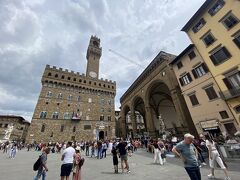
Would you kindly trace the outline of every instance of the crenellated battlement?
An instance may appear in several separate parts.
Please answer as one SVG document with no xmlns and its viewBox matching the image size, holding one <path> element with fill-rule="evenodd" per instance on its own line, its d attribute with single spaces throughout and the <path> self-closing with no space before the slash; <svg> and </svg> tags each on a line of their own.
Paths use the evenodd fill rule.
<svg viewBox="0 0 240 180">
<path fill-rule="evenodd" d="M 51 66 L 47 64 L 44 72 L 43 77 L 50 77 L 52 78 L 61 80 L 64 75 L 64 79 L 75 81 L 74 80 L 75 77 L 77 82 L 77 78 L 81 78 L 82 81 L 86 80 L 100 82 L 109 84 L 114 85 L 116 85 L 116 81 L 109 80 L 107 79 L 102 79 L 104 78 L 97 79 L 89 77 L 86 76 L 86 74 L 78 72 L 67 70 L 69 69 L 64 69 L 60 67 L 59 68 L 55 66 Z M 67 79 L 68 78 L 70 79 Z"/>
</svg>

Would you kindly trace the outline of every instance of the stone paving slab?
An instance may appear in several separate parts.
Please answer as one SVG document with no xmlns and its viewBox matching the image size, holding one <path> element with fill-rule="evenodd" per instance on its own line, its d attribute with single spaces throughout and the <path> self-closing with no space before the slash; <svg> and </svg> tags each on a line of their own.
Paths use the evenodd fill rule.
<svg viewBox="0 0 240 180">
<path fill-rule="evenodd" d="M 182 165 L 180 160 L 175 158 L 167 158 L 168 163 L 163 166 L 153 164 L 152 155 L 142 150 L 140 150 L 131 157 L 129 159 L 131 174 L 114 174 L 113 172 L 112 159 L 110 155 L 105 159 L 99 160 L 92 158 L 85 157 L 86 159 L 84 166 L 82 170 L 82 180 L 107 180 L 111 179 L 118 180 L 187 180 L 189 179 L 185 171 L 181 165 Z M 18 152 L 17 156 L 14 160 L 6 158 L 6 154 L 0 153 L 0 180 L 32 180 L 36 173 L 32 169 L 33 164 L 39 156 L 39 152 L 26 152 L 26 149 Z M 61 154 L 49 154 L 48 159 L 48 163 L 49 171 L 47 175 L 47 180 L 55 180 L 59 179 L 60 170 L 61 162 Z M 233 162 L 235 163 L 230 163 L 230 174 L 233 180 L 240 180 L 240 168 L 239 163 Z M 207 175 L 209 171 L 208 167 L 206 167 L 201 169 L 202 177 L 203 180 L 207 180 Z M 216 180 L 223 180 L 224 175 L 222 171 L 218 169 L 216 172 L 218 179 Z"/>
</svg>

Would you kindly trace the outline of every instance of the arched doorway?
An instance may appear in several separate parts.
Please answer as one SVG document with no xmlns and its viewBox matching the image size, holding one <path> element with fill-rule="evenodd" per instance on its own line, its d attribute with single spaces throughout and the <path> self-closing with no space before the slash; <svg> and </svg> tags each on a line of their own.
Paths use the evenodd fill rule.
<svg viewBox="0 0 240 180">
<path fill-rule="evenodd" d="M 145 105 L 143 99 L 140 97 L 136 97 L 133 102 L 134 115 L 135 119 L 136 125 L 137 134 L 141 136 L 143 136 L 145 131 L 146 131 L 147 127 L 146 126 L 146 122 L 145 113 L 146 115 L 145 109 Z"/>
<path fill-rule="evenodd" d="M 104 140 L 104 131 L 100 131 L 99 134 L 99 140 Z"/>
<path fill-rule="evenodd" d="M 183 124 L 181 117 L 177 112 L 182 110 L 180 109 L 176 109 L 172 96 L 172 94 L 168 86 L 164 83 L 160 81 L 156 82 L 154 82 L 150 87 L 148 91 L 147 96 L 149 103 L 150 108 L 151 106 L 151 110 L 154 126 L 155 126 L 156 134 L 162 135 L 163 133 L 180 134 L 185 131 L 186 127 L 185 128 L 186 124 Z"/>
</svg>

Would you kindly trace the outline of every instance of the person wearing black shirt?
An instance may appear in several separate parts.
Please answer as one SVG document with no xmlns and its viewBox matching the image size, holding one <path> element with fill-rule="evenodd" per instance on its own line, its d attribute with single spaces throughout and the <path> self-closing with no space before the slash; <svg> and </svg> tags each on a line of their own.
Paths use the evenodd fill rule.
<svg viewBox="0 0 240 180">
<path fill-rule="evenodd" d="M 114 168 L 116 175 L 118 172 L 118 158 L 117 153 L 116 144 L 114 141 L 113 147 L 111 152 L 113 157 L 113 162 Z"/>
<path fill-rule="evenodd" d="M 121 140 L 117 146 L 117 149 L 120 155 L 121 161 L 122 173 L 124 173 L 124 163 L 125 163 L 127 171 L 127 173 L 130 173 L 128 162 L 127 153 L 127 143 L 122 140 L 124 139 L 121 139 Z"/>
</svg>

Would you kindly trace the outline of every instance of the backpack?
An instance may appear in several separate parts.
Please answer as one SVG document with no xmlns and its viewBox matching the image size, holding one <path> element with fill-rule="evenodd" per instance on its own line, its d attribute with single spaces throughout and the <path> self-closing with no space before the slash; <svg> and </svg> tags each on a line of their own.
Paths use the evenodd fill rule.
<svg viewBox="0 0 240 180">
<path fill-rule="evenodd" d="M 83 158 L 81 158 L 79 164 L 80 169 L 83 165 L 85 161 L 85 159 Z"/>
<path fill-rule="evenodd" d="M 42 155 L 40 156 L 39 157 L 35 163 L 34 162 L 33 169 L 35 171 L 37 171 L 40 167 L 42 163 L 41 158 Z"/>
</svg>

